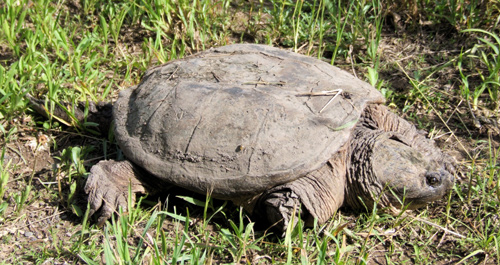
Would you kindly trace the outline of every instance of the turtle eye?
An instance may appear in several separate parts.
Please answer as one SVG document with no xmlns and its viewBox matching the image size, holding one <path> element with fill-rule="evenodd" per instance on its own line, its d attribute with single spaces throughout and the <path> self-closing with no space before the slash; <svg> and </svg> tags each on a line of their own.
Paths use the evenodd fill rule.
<svg viewBox="0 0 500 265">
<path fill-rule="evenodd" d="M 441 177 L 439 173 L 437 172 L 428 172 L 426 175 L 426 180 L 428 185 L 431 186 L 438 186 L 441 182 Z"/>
</svg>

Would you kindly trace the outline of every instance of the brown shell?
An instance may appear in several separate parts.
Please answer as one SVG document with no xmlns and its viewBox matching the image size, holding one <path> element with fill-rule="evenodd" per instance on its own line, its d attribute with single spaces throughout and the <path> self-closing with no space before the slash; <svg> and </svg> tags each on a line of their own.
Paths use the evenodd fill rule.
<svg viewBox="0 0 500 265">
<path fill-rule="evenodd" d="M 292 181 L 318 168 L 348 141 L 351 131 L 367 103 L 384 103 L 383 96 L 370 85 L 335 67 L 313 58 L 262 45 L 237 44 L 208 50 L 187 58 L 173 61 L 148 71 L 139 86 L 122 91 L 114 107 L 117 140 L 126 157 L 156 176 L 169 182 L 201 193 L 210 192 L 217 198 L 231 199 L 258 193 L 277 185 Z M 314 96 L 310 94 L 341 89 L 342 93 L 325 107 L 326 103 L 333 97 L 333 93 L 321 96 Z"/>
</svg>

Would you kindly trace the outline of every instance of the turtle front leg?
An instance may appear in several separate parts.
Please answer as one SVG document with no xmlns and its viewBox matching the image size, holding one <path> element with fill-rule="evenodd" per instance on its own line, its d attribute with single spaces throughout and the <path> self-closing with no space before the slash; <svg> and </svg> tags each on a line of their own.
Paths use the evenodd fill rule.
<svg viewBox="0 0 500 265">
<path fill-rule="evenodd" d="M 100 162 L 92 167 L 84 189 L 85 193 L 88 194 L 88 200 L 90 204 L 90 215 L 92 215 L 100 209 L 100 216 L 98 219 L 98 225 L 102 226 L 106 220 L 110 218 L 121 206 L 123 210 L 127 208 L 128 188 L 130 184 L 133 198 L 129 198 L 135 203 L 135 193 L 142 193 L 146 194 L 149 189 L 145 183 L 141 181 L 145 174 L 142 169 L 127 161 L 104 160 Z"/>
<path fill-rule="evenodd" d="M 305 221 L 305 226 L 312 226 L 316 218 L 321 225 L 334 215 L 344 202 L 346 175 L 345 150 L 340 150 L 338 153 L 317 170 L 311 172 L 305 176 L 294 181 L 275 187 L 261 196 L 260 200 L 255 209 L 256 213 L 267 220 L 271 224 L 276 224 L 277 228 L 284 232 L 289 225 L 295 225 L 299 218 Z"/>
</svg>

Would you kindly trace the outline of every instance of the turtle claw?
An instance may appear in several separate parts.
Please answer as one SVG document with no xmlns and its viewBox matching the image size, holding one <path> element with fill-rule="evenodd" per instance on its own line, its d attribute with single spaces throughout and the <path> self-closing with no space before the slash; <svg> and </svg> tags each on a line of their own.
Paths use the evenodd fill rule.
<svg viewBox="0 0 500 265">
<path fill-rule="evenodd" d="M 100 162 L 92 167 L 86 184 L 84 190 L 87 195 L 90 206 L 90 210 L 89 215 L 91 216 L 100 211 L 97 223 L 101 227 L 111 216 L 121 208 L 123 210 L 127 209 L 127 200 L 130 199 L 135 203 L 135 192 L 146 193 L 144 186 L 139 180 L 133 164 L 127 161 L 119 161 L 108 160 Z M 128 191 L 130 185 L 132 192 L 132 197 L 128 199 Z"/>
</svg>

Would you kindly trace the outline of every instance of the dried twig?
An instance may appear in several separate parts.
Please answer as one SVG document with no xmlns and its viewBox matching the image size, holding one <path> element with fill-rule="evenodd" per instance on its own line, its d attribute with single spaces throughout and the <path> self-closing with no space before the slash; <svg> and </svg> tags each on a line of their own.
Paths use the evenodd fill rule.
<svg viewBox="0 0 500 265">
<path fill-rule="evenodd" d="M 332 97 L 322 108 L 318 113 L 320 113 L 324 110 L 325 110 L 328 105 L 339 95 L 344 91 L 341 89 L 336 89 L 334 90 L 326 91 L 312 92 L 302 93 L 295 95 L 298 96 L 332 96 Z"/>
<path fill-rule="evenodd" d="M 274 82 L 258 81 L 251 81 L 243 83 L 243 85 L 284 85 L 287 83 L 285 82 L 280 81 L 278 82 Z"/>
</svg>

